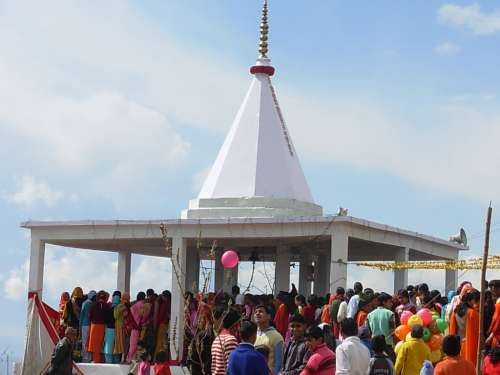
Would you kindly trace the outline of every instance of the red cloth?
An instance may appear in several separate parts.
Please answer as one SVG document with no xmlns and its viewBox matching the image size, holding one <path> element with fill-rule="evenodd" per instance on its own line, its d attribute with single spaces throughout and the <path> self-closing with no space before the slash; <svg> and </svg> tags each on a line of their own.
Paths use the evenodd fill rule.
<svg viewBox="0 0 500 375">
<path fill-rule="evenodd" d="M 306 366 L 300 375 L 330 375 L 335 373 L 335 354 L 324 343 L 317 346 L 314 350 L 307 362 Z"/>
<path fill-rule="evenodd" d="M 282 337 L 286 337 L 286 334 L 288 330 L 289 320 L 289 314 L 288 309 L 286 305 L 282 303 L 279 307 L 275 315 L 274 321 L 276 329 L 282 336 Z"/>
<path fill-rule="evenodd" d="M 483 364 L 482 375 L 496 375 L 500 374 L 500 362 L 498 362 L 494 364 L 491 362 L 491 357 L 488 355 L 484 360 Z"/>
<path fill-rule="evenodd" d="M 496 347 L 496 346 L 500 345 L 500 302 L 495 303 L 495 310 L 489 330 L 488 334 L 493 334 L 493 338 L 492 347 Z"/>
<path fill-rule="evenodd" d="M 166 363 L 158 363 L 154 365 L 154 374 L 157 375 L 171 375 L 171 373 L 169 365 Z"/>
<path fill-rule="evenodd" d="M 88 342 L 88 352 L 92 353 L 92 358 L 94 363 L 101 363 L 102 359 L 101 354 L 103 350 L 103 345 L 105 332 L 105 328 L 106 328 L 105 324 L 101 324 L 91 323 L 90 332 Z"/>
<path fill-rule="evenodd" d="M 306 327 L 309 327 L 313 325 L 314 324 L 315 316 L 315 307 L 309 304 L 308 304 L 303 308 L 302 313 L 303 316 L 305 321 Z"/>
</svg>

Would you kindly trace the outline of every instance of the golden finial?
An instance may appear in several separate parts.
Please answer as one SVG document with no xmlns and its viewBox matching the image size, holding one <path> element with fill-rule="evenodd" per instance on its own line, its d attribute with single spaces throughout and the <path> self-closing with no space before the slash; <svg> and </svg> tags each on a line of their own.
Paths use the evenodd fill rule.
<svg viewBox="0 0 500 375">
<path fill-rule="evenodd" d="M 268 12 L 268 5 L 267 0 L 264 0 L 264 2 L 263 6 L 260 27 L 260 39 L 259 48 L 260 58 L 267 58 L 268 48 L 268 37 L 269 29 L 267 16 Z"/>
</svg>

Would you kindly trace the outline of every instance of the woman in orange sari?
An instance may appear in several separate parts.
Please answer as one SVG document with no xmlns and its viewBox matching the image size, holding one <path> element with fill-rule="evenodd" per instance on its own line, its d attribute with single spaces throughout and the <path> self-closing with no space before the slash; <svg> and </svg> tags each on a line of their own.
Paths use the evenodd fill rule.
<svg viewBox="0 0 500 375">
<path fill-rule="evenodd" d="M 479 313 L 477 307 L 479 303 L 480 296 L 480 292 L 476 290 L 472 290 L 463 295 L 460 303 L 456 308 L 450 319 L 449 333 L 452 335 L 456 335 L 460 336 L 462 343 L 461 356 L 470 361 L 476 366 L 477 359 L 479 330 Z"/>
<path fill-rule="evenodd" d="M 108 292 L 100 291 L 97 295 L 96 300 L 92 304 L 90 310 L 90 317 L 91 325 L 87 348 L 88 352 L 92 353 L 92 361 L 95 363 L 102 363 L 103 361 L 102 355 L 106 324 L 108 315 L 111 310 L 111 306 L 107 303 L 109 296 Z"/>
</svg>

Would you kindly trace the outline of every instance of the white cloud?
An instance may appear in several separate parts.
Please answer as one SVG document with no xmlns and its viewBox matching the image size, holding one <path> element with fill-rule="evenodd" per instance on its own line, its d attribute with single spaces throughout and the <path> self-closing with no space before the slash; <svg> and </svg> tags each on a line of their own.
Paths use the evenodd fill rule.
<svg viewBox="0 0 500 375">
<path fill-rule="evenodd" d="M 134 258 L 134 262 L 138 265 L 133 267 L 133 272 L 131 278 L 131 288 L 133 297 L 138 291 L 145 291 L 149 288 L 153 288 L 156 293 L 160 293 L 164 290 L 171 290 L 172 281 L 171 274 L 172 270 L 170 258 L 155 257 L 135 255 Z"/>
<path fill-rule="evenodd" d="M 439 55 L 445 56 L 454 55 L 458 54 L 461 50 L 460 46 L 454 43 L 449 42 L 446 42 L 439 44 L 434 47 L 434 52 Z"/>
<path fill-rule="evenodd" d="M 118 204 L 140 200 L 139 193 L 151 190 L 151 179 L 163 184 L 166 179 L 171 181 L 189 155 L 191 146 L 172 124 L 172 118 L 193 126 L 211 126 L 219 113 L 212 104 L 214 85 L 222 86 L 224 71 L 222 63 L 199 64 L 207 58 L 178 45 L 155 26 L 144 20 L 136 9 L 123 2 L 108 6 L 103 3 L 97 15 L 90 7 L 76 7 L 70 2 L 57 6 L 50 12 L 46 6 L 31 5 L 27 8 L 21 1 L 4 6 L 0 18 L 0 46 L 4 52 L 0 67 L 0 94 L 3 104 L 0 108 L 0 123 L 15 137 L 11 142 L 20 143 L 30 156 L 28 168 L 43 168 L 48 174 L 53 173 L 81 190 L 72 193 L 79 197 L 90 194 L 104 196 Z M 221 89 L 218 98 L 236 100 L 229 92 Z M 155 51 L 155 57 L 151 59 L 151 51 Z M 227 73 L 231 83 L 232 74 Z M 120 18 L 113 17 L 120 12 Z"/>
<path fill-rule="evenodd" d="M 28 274 L 29 266 L 29 262 L 30 261 L 26 260 L 23 265 L 17 267 L 13 269 L 9 272 L 9 276 L 3 281 L 4 290 L 6 298 L 17 301 L 22 301 L 26 299 L 27 293 Z"/>
<path fill-rule="evenodd" d="M 61 293 L 66 291 L 71 292 L 75 286 L 81 286 L 86 293 L 91 289 L 112 291 L 116 290 L 117 270 L 117 254 L 106 252 L 71 249 L 48 245 L 45 258 L 44 281 L 44 294 L 43 299 L 52 306 L 57 306 Z M 131 278 L 131 290 L 134 296 L 138 291 L 144 291 L 148 288 L 153 288 L 158 291 L 171 288 L 171 259 L 136 255 L 133 258 Z M 18 301 L 25 300 L 27 293 L 29 266 L 28 258 L 24 264 L 11 270 L 8 277 L 2 282 L 7 299 Z"/>
<path fill-rule="evenodd" d="M 23 208 L 29 208 L 39 202 L 44 204 L 47 206 L 53 206 L 65 196 L 63 191 L 51 188 L 45 181 L 37 179 L 31 176 L 24 176 L 17 181 L 17 188 L 15 192 L 6 195 L 7 200 Z"/>
<path fill-rule="evenodd" d="M 7 4 L 0 18 L 0 46 L 5 52 L 0 62 L 1 96 L 0 119 L 25 141 L 24 148 L 35 154 L 34 160 L 41 161 L 48 171 L 70 179 L 81 190 L 73 191 L 81 198 L 86 194 L 103 196 L 118 205 L 154 199 L 155 195 L 149 193 L 153 180 L 157 185 L 171 183 L 190 154 L 190 143 L 181 136 L 172 119 L 189 126 L 223 133 L 227 130 L 248 85 L 249 77 L 244 68 L 209 54 L 187 47 L 166 34 L 154 23 L 145 20 L 135 8 L 122 1 L 108 7 L 105 3 L 98 14 L 85 7 L 74 8 L 68 1 L 53 8 L 40 5 L 24 7 L 15 2 Z M 348 95 L 333 91 L 321 96 L 301 89 L 279 86 L 278 91 L 285 117 L 302 158 L 339 163 L 349 166 L 369 169 L 396 176 L 429 189 L 455 193 L 478 199 L 499 198 L 500 177 L 478 166 L 499 159 L 496 146 L 484 147 L 483 138 L 487 143 L 499 136 L 500 112 L 494 110 L 480 111 L 463 105 L 438 109 L 426 107 L 428 124 L 415 123 L 412 118 L 398 118 L 390 106 L 363 99 L 361 94 Z M 193 189 L 197 191 L 204 173 L 200 172 L 192 179 Z M 440 12 L 448 15 L 453 7 L 447 6 Z M 468 170 L 468 179 L 463 179 L 462 170 Z M 117 13 L 119 7 L 120 19 L 109 16 Z M 46 50 L 56 51 L 56 55 L 45 54 Z M 149 56 L 155 51 L 154 59 Z"/>
<path fill-rule="evenodd" d="M 466 29 L 476 34 L 483 35 L 494 34 L 500 31 L 500 11 L 495 11 L 489 14 L 482 12 L 478 3 L 462 6 L 453 4 L 448 4 L 441 6 L 438 10 L 438 16 L 439 20 L 452 26 Z"/>
<path fill-rule="evenodd" d="M 356 102 L 345 98 L 332 96 L 327 98 L 311 97 L 305 99 L 299 96 L 285 95 L 282 99 L 285 117 L 290 127 L 291 136 L 296 142 L 299 154 L 314 160 L 328 161 L 396 176 L 419 187 L 433 191 L 457 194 L 469 198 L 487 201 L 500 199 L 500 176 L 491 172 L 492 168 L 499 168 L 500 151 L 493 140 L 500 139 L 500 111 L 493 104 L 490 109 L 465 104 L 447 105 L 434 109 L 417 122 L 410 118 L 399 118 L 383 105 L 376 105 L 361 98 Z M 468 177 L 464 179 L 464 170 Z"/>
</svg>

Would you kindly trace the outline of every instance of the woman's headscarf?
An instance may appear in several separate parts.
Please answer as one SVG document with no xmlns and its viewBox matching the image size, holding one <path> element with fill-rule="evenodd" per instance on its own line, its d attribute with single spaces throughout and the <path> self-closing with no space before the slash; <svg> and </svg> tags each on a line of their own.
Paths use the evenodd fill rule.
<svg viewBox="0 0 500 375">
<path fill-rule="evenodd" d="M 75 287 L 71 295 L 72 300 L 73 299 L 77 299 L 82 300 L 84 296 L 84 295 L 83 291 L 81 287 Z"/>
<path fill-rule="evenodd" d="M 107 303 L 109 298 L 109 294 L 105 291 L 102 290 L 98 292 L 97 297 L 97 302 L 102 303 Z"/>
<path fill-rule="evenodd" d="M 64 311 L 66 304 L 70 299 L 70 294 L 67 292 L 63 292 L 61 295 L 59 305 L 59 310 L 60 312 L 64 312 Z"/>
<path fill-rule="evenodd" d="M 128 304 L 130 303 L 130 294 L 127 292 L 123 292 L 121 298 L 121 303 Z"/>
</svg>

